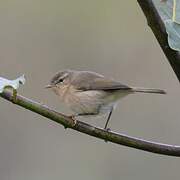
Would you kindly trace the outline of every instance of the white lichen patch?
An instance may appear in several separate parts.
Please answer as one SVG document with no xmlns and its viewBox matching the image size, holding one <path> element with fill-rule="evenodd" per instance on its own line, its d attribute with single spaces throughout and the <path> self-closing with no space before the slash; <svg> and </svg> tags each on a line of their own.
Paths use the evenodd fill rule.
<svg viewBox="0 0 180 180">
<path fill-rule="evenodd" d="M 5 78 L 1 77 L 0 78 L 0 93 L 2 93 L 3 92 L 5 88 L 14 88 L 12 89 L 17 90 L 19 88 L 20 84 L 25 84 L 25 76 L 23 75 L 14 80 L 9 80 Z"/>
</svg>

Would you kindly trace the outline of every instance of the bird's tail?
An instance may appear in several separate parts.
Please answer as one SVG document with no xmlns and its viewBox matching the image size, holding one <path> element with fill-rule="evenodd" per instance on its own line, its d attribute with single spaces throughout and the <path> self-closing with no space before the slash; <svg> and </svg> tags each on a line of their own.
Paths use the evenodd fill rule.
<svg viewBox="0 0 180 180">
<path fill-rule="evenodd" d="M 133 92 L 137 92 L 148 93 L 153 93 L 162 94 L 166 94 L 166 92 L 165 91 L 160 89 L 146 88 L 136 87 L 134 87 L 132 88 Z"/>
</svg>

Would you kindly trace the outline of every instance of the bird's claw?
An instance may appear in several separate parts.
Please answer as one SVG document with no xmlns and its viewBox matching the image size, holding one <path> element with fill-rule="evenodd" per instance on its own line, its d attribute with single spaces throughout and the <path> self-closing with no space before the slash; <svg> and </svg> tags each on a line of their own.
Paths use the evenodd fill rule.
<svg viewBox="0 0 180 180">
<path fill-rule="evenodd" d="M 75 119 L 75 115 L 72 115 L 68 117 L 72 120 L 71 124 L 73 128 L 77 123 L 77 120 Z"/>
</svg>

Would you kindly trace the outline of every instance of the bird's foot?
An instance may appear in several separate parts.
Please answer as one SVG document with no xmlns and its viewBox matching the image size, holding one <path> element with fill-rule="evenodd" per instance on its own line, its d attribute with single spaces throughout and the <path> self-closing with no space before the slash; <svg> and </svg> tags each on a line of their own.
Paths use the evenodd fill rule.
<svg viewBox="0 0 180 180">
<path fill-rule="evenodd" d="M 67 116 L 72 120 L 71 125 L 73 127 L 77 124 L 77 120 L 75 119 L 76 115 L 69 115 L 71 116 Z"/>
<path fill-rule="evenodd" d="M 13 88 L 12 101 L 12 102 L 16 104 L 17 100 L 17 90 Z"/>
</svg>

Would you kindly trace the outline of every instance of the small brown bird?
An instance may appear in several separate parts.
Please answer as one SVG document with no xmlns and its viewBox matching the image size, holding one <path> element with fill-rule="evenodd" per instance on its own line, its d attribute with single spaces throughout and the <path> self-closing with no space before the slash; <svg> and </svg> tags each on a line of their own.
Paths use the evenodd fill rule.
<svg viewBox="0 0 180 180">
<path fill-rule="evenodd" d="M 64 70 L 55 74 L 53 78 L 51 79 L 50 84 L 45 87 L 47 88 L 51 88 L 58 96 L 62 102 L 69 106 L 71 110 L 75 112 L 74 116 L 98 115 L 104 113 L 108 113 L 108 117 L 105 125 L 105 129 L 106 129 L 112 113 L 114 107 L 117 103 L 118 100 L 130 94 L 137 93 L 135 92 L 149 93 L 166 94 L 164 90 L 147 88 L 136 87 L 132 87 L 128 86 L 109 78 L 107 78 L 100 74 L 93 72 L 87 71 Z"/>
</svg>

